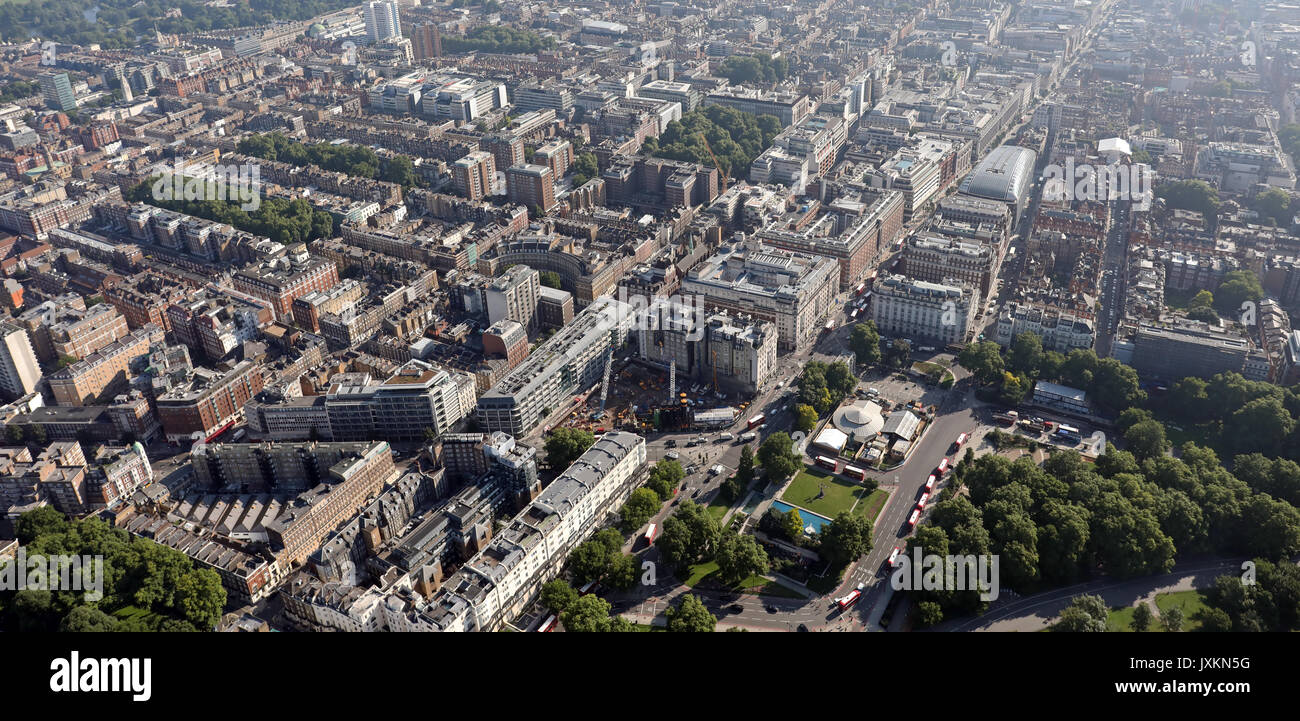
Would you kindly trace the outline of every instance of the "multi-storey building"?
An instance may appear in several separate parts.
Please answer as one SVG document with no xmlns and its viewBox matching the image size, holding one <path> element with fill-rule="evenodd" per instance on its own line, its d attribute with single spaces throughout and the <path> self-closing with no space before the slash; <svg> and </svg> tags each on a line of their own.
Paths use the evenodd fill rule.
<svg viewBox="0 0 1300 721">
<path fill-rule="evenodd" d="M 997 342 L 1004 347 L 1010 347 L 1017 335 L 1024 332 L 1033 332 L 1041 338 L 1043 349 L 1066 354 L 1075 349 L 1088 349 L 1094 345 L 1096 333 L 1092 320 L 1055 308 L 1009 301 L 1004 305 L 998 318 L 996 337 Z"/>
<path fill-rule="evenodd" d="M 999 255 L 995 248 L 987 244 L 963 241 L 928 233 L 918 233 L 910 238 L 906 244 L 902 258 L 902 273 L 917 280 L 940 282 L 947 278 L 954 278 L 979 288 L 982 298 L 987 296 L 1000 268 Z"/>
<path fill-rule="evenodd" d="M 261 364 L 252 360 L 243 360 L 224 373 L 200 367 L 193 370 L 187 382 L 174 386 L 156 399 L 157 414 L 169 441 L 180 442 L 189 440 L 196 435 L 202 439 L 210 439 L 231 426 L 242 417 L 244 405 L 264 388 L 264 378 Z"/>
<path fill-rule="evenodd" d="M 328 259 L 309 255 L 305 245 L 300 245 L 291 250 L 290 256 L 263 263 L 235 274 L 232 280 L 234 288 L 239 291 L 270 302 L 278 319 L 292 322 L 292 304 L 295 299 L 314 291 L 325 291 L 337 284 L 339 280 L 336 265 Z"/>
<path fill-rule="evenodd" d="M 979 290 L 954 279 L 939 283 L 911 279 L 901 275 L 891 274 L 877 281 L 871 306 L 874 323 L 882 334 L 915 338 L 933 339 L 945 345 L 964 343 L 973 327 L 979 304 Z"/>
<path fill-rule="evenodd" d="M 478 201 L 491 193 L 495 171 L 495 161 L 492 153 L 485 151 L 474 151 L 454 162 L 451 169 L 455 187 L 462 195 L 472 201 Z"/>
<path fill-rule="evenodd" d="M 738 315 L 744 314 L 776 324 L 779 348 L 800 351 L 813 343 L 821 329 L 821 323 L 831 308 L 840 275 L 840 265 L 832 258 L 793 252 L 762 245 L 756 237 L 747 241 L 721 245 L 718 253 L 699 263 L 682 281 L 682 293 L 702 295 L 706 306 Z"/>
<path fill-rule="evenodd" d="M 157 326 L 149 324 L 89 354 L 77 362 L 69 365 L 51 374 L 48 379 L 51 390 L 58 404 L 74 406 L 90 405 L 121 392 L 132 375 L 132 365 L 137 359 L 149 354 L 152 345 L 164 342 L 165 332 Z"/>
<path fill-rule="evenodd" d="M 511 202 L 537 208 L 542 214 L 549 213 L 556 204 L 554 184 L 555 176 L 549 165 L 525 164 L 510 167 L 506 171 L 507 196 Z"/>
<path fill-rule="evenodd" d="M 475 408 L 475 384 L 473 378 L 464 373 L 441 370 L 421 361 L 411 360 L 387 380 L 373 382 L 368 374 L 341 374 L 333 381 L 324 401 L 329 426 L 320 435 L 338 440 L 357 440 L 375 437 L 407 441 L 424 440 L 428 431 L 438 434 L 446 433 Z"/>
<path fill-rule="evenodd" d="M 706 314 L 700 309 L 659 298 L 640 313 L 637 323 L 638 346 L 641 359 L 665 365 L 675 363 L 687 377 L 739 388 L 752 393 L 765 386 L 776 366 L 777 347 L 776 328 L 769 322 L 733 317 L 725 313 Z"/>
<path fill-rule="evenodd" d="M 12 322 L 0 323 L 0 338 L 4 339 L 0 347 L 0 389 L 12 399 L 20 398 L 34 391 L 41 378 L 41 371 L 27 331 Z"/>
<path fill-rule="evenodd" d="M 1209 378 L 1218 373 L 1230 371 L 1241 373 L 1251 349 L 1249 338 L 1212 329 L 1203 323 L 1192 323 L 1169 326 L 1158 326 L 1144 323 L 1139 325 L 1133 339 L 1132 366 L 1144 377 L 1174 381 L 1189 376 Z"/>
<path fill-rule="evenodd" d="M 601 379 L 606 351 L 621 346 L 633 321 L 630 305 L 609 298 L 600 298 L 591 304 L 569 324 L 539 346 L 518 366 L 479 397 L 476 417 L 485 429 L 502 431 L 518 436 L 528 433 L 550 414 L 568 404 L 574 395 L 589 389 Z"/>
<path fill-rule="evenodd" d="M 569 552 L 597 529 L 605 516 L 629 495 L 645 462 L 645 440 L 638 435 L 622 432 L 606 433 L 495 536 L 488 545 L 427 597 L 408 592 L 413 581 L 409 575 L 402 586 L 391 589 L 382 605 L 384 629 L 403 632 L 491 631 L 518 614 L 535 598 L 544 583 L 558 575 Z"/>
<path fill-rule="evenodd" d="M 492 280 L 484 289 L 484 297 L 489 323 L 495 323 L 505 318 L 520 323 L 530 334 L 538 329 L 538 315 L 537 310 L 541 287 L 539 272 L 525 264 L 518 264 L 509 268 L 500 276 Z"/>
</svg>

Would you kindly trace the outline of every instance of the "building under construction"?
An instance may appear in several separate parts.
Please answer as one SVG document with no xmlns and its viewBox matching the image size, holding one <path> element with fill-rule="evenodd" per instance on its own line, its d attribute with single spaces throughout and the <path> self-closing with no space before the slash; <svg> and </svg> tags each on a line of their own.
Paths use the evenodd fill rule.
<svg viewBox="0 0 1300 721">
<path fill-rule="evenodd" d="M 754 393 L 766 382 L 777 363 L 777 329 L 772 323 L 744 316 L 733 316 L 723 312 L 707 313 L 701 308 L 657 298 L 643 313 L 636 326 L 639 357 L 643 360 L 668 368 L 670 364 L 676 365 L 678 384 L 705 383 L 714 391 Z"/>
</svg>

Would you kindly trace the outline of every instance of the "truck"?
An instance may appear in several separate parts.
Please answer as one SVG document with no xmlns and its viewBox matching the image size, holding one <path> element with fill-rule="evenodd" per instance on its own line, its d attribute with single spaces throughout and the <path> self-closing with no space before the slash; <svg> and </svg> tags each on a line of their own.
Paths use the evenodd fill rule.
<svg viewBox="0 0 1300 721">
<path fill-rule="evenodd" d="M 1017 412 L 1013 410 L 1008 410 L 993 414 L 994 420 L 1008 425 L 1012 425 L 1019 421 L 1019 416 Z"/>
<path fill-rule="evenodd" d="M 724 442 L 733 441 L 734 435 L 729 432 L 725 432 L 719 435 L 719 441 Z"/>
<path fill-rule="evenodd" d="M 1044 426 L 1042 422 L 1034 419 L 1023 419 L 1018 422 L 1019 428 L 1036 433 L 1040 433 L 1044 430 Z"/>
<path fill-rule="evenodd" d="M 747 443 L 752 441 L 757 438 L 757 434 L 751 431 L 742 434 L 739 438 L 740 443 Z"/>
</svg>

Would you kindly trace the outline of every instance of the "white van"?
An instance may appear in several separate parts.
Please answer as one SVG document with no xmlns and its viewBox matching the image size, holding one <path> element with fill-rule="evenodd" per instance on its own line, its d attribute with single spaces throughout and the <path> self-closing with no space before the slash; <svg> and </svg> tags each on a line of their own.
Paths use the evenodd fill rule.
<svg viewBox="0 0 1300 721">
<path fill-rule="evenodd" d="M 734 436 L 731 432 L 724 432 L 719 436 L 719 440 L 724 442 L 733 440 Z"/>
</svg>

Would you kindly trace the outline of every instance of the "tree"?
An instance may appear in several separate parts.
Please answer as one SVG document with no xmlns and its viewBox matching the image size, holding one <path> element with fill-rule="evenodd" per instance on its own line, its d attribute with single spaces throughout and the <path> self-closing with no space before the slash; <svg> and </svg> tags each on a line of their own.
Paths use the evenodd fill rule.
<svg viewBox="0 0 1300 721">
<path fill-rule="evenodd" d="M 742 447 L 735 477 L 740 484 L 742 488 L 747 488 L 752 481 L 754 476 L 754 453 L 750 444 L 747 444 Z"/>
<path fill-rule="evenodd" d="M 1148 604 L 1144 601 L 1141 601 L 1132 613 L 1131 627 L 1134 632 L 1146 632 L 1150 627 L 1154 616 Z"/>
<path fill-rule="evenodd" d="M 663 530 L 656 544 L 662 557 L 680 573 L 691 565 L 713 556 L 722 533 L 717 520 L 705 507 L 689 501 L 683 501 L 677 512 L 665 521 Z"/>
<path fill-rule="evenodd" d="M 117 619 L 96 608 L 88 606 L 77 606 L 71 610 L 59 625 L 59 632 L 110 632 L 116 630 L 118 623 Z"/>
<path fill-rule="evenodd" d="M 573 186 L 575 188 L 579 187 L 598 175 L 599 171 L 596 157 L 594 153 L 590 152 L 583 152 L 578 154 L 571 169 L 574 171 Z"/>
<path fill-rule="evenodd" d="M 855 354 L 858 363 L 867 366 L 878 364 L 881 358 L 880 337 L 873 321 L 869 321 L 854 325 L 850 333 L 849 347 Z"/>
<path fill-rule="evenodd" d="M 798 457 L 792 451 L 792 441 L 786 432 L 777 432 L 765 439 L 757 453 L 759 464 L 765 469 L 766 477 L 770 480 L 781 482 L 793 475 L 800 465 Z"/>
<path fill-rule="evenodd" d="M 540 284 L 547 287 L 555 289 L 562 289 L 562 279 L 560 275 L 553 271 L 544 271 L 540 273 Z"/>
<path fill-rule="evenodd" d="M 771 566 L 767 553 L 757 542 L 753 536 L 730 533 L 724 536 L 715 556 L 722 582 L 728 585 L 734 585 L 752 576 L 766 574 Z"/>
<path fill-rule="evenodd" d="M 1223 610 L 1215 608 L 1207 608 L 1201 610 L 1193 617 L 1200 622 L 1199 630 L 1202 632 L 1230 632 L 1234 629 L 1231 617 Z"/>
<path fill-rule="evenodd" d="M 1267 219 L 1280 226 L 1288 225 L 1290 221 L 1289 209 L 1292 203 L 1291 197 L 1282 188 L 1270 187 L 1256 195 L 1250 206 L 1254 210 L 1259 213 L 1262 218 Z"/>
<path fill-rule="evenodd" d="M 557 469 L 565 469 L 590 448 L 595 442 L 594 435 L 590 432 L 577 429 L 563 427 L 555 429 L 547 439 L 544 446 L 548 461 L 551 467 Z"/>
<path fill-rule="evenodd" d="M 1245 451 L 1258 451 L 1273 455 L 1280 451 L 1282 445 L 1296 428 L 1296 422 L 1277 397 L 1255 399 L 1244 405 L 1231 416 L 1231 422 L 1238 449 Z"/>
<path fill-rule="evenodd" d="M 661 459 L 650 471 L 647 487 L 651 489 L 657 494 L 661 502 L 665 502 L 671 498 L 674 490 L 685 476 L 685 471 L 677 460 Z"/>
<path fill-rule="evenodd" d="M 1008 372 L 1004 372 L 1001 386 L 1000 397 L 1003 403 L 1013 406 L 1020 404 L 1028 393 L 1030 385 L 1028 379 Z"/>
<path fill-rule="evenodd" d="M 1223 280 L 1215 294 L 1215 308 L 1225 315 L 1236 318 L 1242 311 L 1242 304 L 1246 302 L 1257 303 L 1263 296 L 1263 289 L 1258 277 L 1250 270 L 1235 270 L 1225 274 Z"/>
<path fill-rule="evenodd" d="M 922 601 L 917 605 L 916 616 L 918 624 L 922 627 L 930 627 L 942 622 L 944 615 L 942 607 L 936 602 L 932 601 Z"/>
<path fill-rule="evenodd" d="M 1060 632 L 1106 632 L 1107 626 L 1108 610 L 1103 599 L 1096 595 L 1082 595 L 1074 598 L 1069 605 L 1063 610 L 1054 630 Z"/>
<path fill-rule="evenodd" d="M 589 594 L 579 597 L 570 604 L 561 618 L 566 632 L 610 632 L 611 624 L 610 613 L 611 607 L 608 602 L 593 594 Z"/>
<path fill-rule="evenodd" d="M 16 425 L 9 425 L 6 429 L 6 437 L 9 443 L 16 445 L 22 445 L 24 438 L 24 434 L 23 427 Z"/>
<path fill-rule="evenodd" d="M 660 508 L 661 502 L 658 493 L 648 488 L 638 488 L 632 492 L 628 500 L 622 507 L 620 511 L 621 520 L 624 530 L 629 532 L 648 522 Z"/>
<path fill-rule="evenodd" d="M 895 338 L 890 344 L 886 354 L 886 364 L 893 368 L 902 368 L 906 366 L 910 358 L 911 346 L 907 340 L 900 338 Z"/>
<path fill-rule="evenodd" d="M 794 409 L 795 420 L 794 424 L 794 428 L 799 431 L 806 433 L 811 433 L 815 427 L 818 419 L 818 415 L 815 409 L 808 405 L 804 404 L 797 404 Z"/>
<path fill-rule="evenodd" d="M 1162 626 L 1169 632 L 1177 632 L 1182 630 L 1184 619 L 1184 612 L 1178 607 L 1172 607 L 1161 612 L 1160 618 Z"/>
<path fill-rule="evenodd" d="M 611 556 L 608 569 L 604 581 L 615 589 L 621 591 L 630 591 L 636 584 L 639 577 L 639 565 L 635 557 L 627 554 L 616 553 Z"/>
<path fill-rule="evenodd" d="M 1164 425 L 1154 420 L 1144 420 L 1133 425 L 1125 432 L 1124 438 L 1128 448 L 1139 461 L 1158 456 L 1163 455 L 1168 446 Z"/>
<path fill-rule="evenodd" d="M 1208 408 L 1207 382 L 1203 379 L 1196 377 L 1186 377 L 1174 383 L 1170 389 L 1167 401 L 1170 410 L 1179 417 L 1186 420 L 1197 420 L 1205 418 Z"/>
<path fill-rule="evenodd" d="M 861 516 L 856 516 L 844 511 L 834 518 L 831 523 L 824 525 L 818 536 L 818 553 L 833 565 L 842 565 L 850 563 L 872 550 L 872 524 Z"/>
<path fill-rule="evenodd" d="M 679 606 L 675 609 L 669 608 L 665 614 L 667 618 L 667 631 L 672 632 L 711 632 L 715 630 L 717 620 L 698 597 L 692 594 L 685 594 Z"/>
<path fill-rule="evenodd" d="M 52 506 L 45 505 L 24 513 L 19 516 L 14 525 L 16 538 L 24 546 L 31 545 L 35 539 L 42 536 L 55 535 L 66 533 L 70 525 L 63 514 Z"/>
<path fill-rule="evenodd" d="M 959 355 L 957 361 L 963 367 L 971 371 L 974 376 L 982 383 L 987 384 L 1002 379 L 1004 370 L 1000 347 L 994 342 L 982 341 L 967 345 Z"/>
<path fill-rule="evenodd" d="M 540 599 L 543 605 L 553 613 L 558 615 L 563 614 L 579 597 L 578 592 L 564 579 L 556 578 L 543 585 L 540 594 Z"/>
<path fill-rule="evenodd" d="M 1163 186 L 1156 191 L 1156 195 L 1164 200 L 1170 208 L 1196 211 L 1201 213 L 1208 219 L 1215 215 L 1220 204 L 1217 191 L 1204 181 L 1198 180 L 1181 180 Z"/>
<path fill-rule="evenodd" d="M 226 600 L 226 593 L 216 572 L 205 568 L 194 570 L 181 577 L 176 588 L 175 605 L 187 621 L 199 629 L 212 630 L 220 620 Z"/>
<path fill-rule="evenodd" d="M 1037 374 L 1044 355 L 1041 339 L 1035 332 L 1022 332 L 1016 336 L 1012 343 L 1008 359 L 1008 363 L 1011 369 L 1032 378 Z"/>
</svg>

